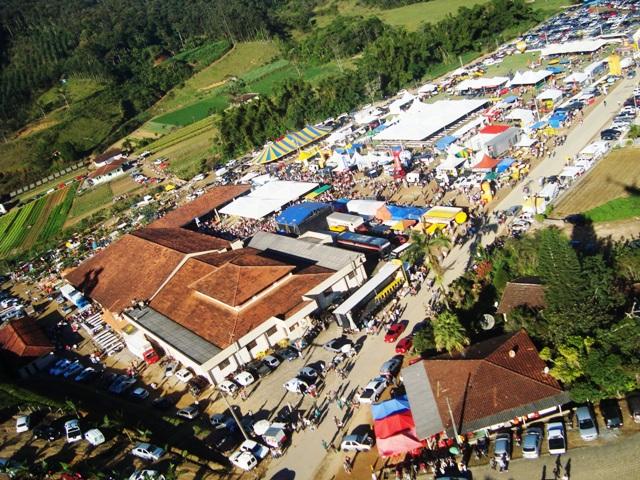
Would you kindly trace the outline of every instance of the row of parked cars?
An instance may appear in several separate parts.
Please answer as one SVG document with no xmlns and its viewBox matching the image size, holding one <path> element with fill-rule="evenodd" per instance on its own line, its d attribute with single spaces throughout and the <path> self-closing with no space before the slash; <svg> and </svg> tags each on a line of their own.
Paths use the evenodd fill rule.
<svg viewBox="0 0 640 480">
<path fill-rule="evenodd" d="M 631 126 L 635 121 L 640 103 L 640 88 L 636 88 L 632 96 L 625 101 L 623 107 L 613 120 L 609 127 L 602 131 L 600 135 L 602 140 L 610 141 L 619 139 L 621 135 L 629 130 Z"/>
</svg>

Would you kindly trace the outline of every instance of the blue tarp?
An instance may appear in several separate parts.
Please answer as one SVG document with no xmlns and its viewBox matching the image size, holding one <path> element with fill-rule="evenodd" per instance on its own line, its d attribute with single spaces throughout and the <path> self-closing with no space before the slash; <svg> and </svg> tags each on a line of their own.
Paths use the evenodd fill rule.
<svg viewBox="0 0 640 480">
<path fill-rule="evenodd" d="M 507 170 L 515 161 L 515 159 L 510 157 L 506 157 L 499 162 L 496 168 L 496 173 L 501 173 Z"/>
<path fill-rule="evenodd" d="M 502 103 L 503 102 L 508 104 L 513 103 L 518 100 L 518 97 L 515 95 L 510 95 L 502 99 Z"/>
<path fill-rule="evenodd" d="M 380 420 L 397 413 L 410 409 L 410 405 L 406 395 L 402 395 L 380 403 L 372 404 L 372 415 L 374 420 Z"/>
<path fill-rule="evenodd" d="M 443 151 L 450 145 L 456 141 L 458 137 L 447 135 L 435 142 L 435 147 L 440 150 Z"/>
<path fill-rule="evenodd" d="M 321 209 L 331 208 L 327 204 L 320 202 L 305 202 L 303 203 L 291 206 L 286 209 L 279 215 L 275 219 L 277 224 L 292 226 L 298 225 L 315 212 Z"/>
<path fill-rule="evenodd" d="M 427 210 L 427 209 L 416 207 L 401 206 L 393 205 L 386 205 L 387 209 L 390 213 L 392 217 L 392 220 L 414 220 L 419 221 Z"/>
<path fill-rule="evenodd" d="M 547 122 L 545 121 L 541 121 L 534 123 L 530 128 L 533 130 L 538 130 L 544 128 L 547 124 Z"/>
<path fill-rule="evenodd" d="M 556 66 L 549 66 L 545 69 L 548 71 L 552 72 L 553 74 L 557 74 L 565 71 L 566 70 L 562 67 Z"/>
</svg>

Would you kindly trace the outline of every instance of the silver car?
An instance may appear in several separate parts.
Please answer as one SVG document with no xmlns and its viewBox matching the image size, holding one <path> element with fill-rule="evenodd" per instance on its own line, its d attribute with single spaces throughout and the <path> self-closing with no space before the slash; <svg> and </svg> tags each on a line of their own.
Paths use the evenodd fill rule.
<svg viewBox="0 0 640 480">
<path fill-rule="evenodd" d="M 540 452 L 543 435 L 543 430 L 538 427 L 531 427 L 526 430 L 523 436 L 522 443 L 522 450 L 523 458 L 534 459 L 540 457 Z"/>
<path fill-rule="evenodd" d="M 598 438 L 598 432 L 596 423 L 590 407 L 588 405 L 584 405 L 577 408 L 575 412 L 581 438 L 586 441 L 594 440 Z"/>
</svg>

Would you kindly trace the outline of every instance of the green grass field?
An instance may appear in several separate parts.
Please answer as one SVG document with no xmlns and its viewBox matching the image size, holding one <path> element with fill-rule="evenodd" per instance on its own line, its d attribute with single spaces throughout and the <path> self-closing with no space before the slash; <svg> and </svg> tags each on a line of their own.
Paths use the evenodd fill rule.
<svg viewBox="0 0 640 480">
<path fill-rule="evenodd" d="M 629 196 L 627 197 L 617 198 L 585 212 L 585 216 L 593 222 L 595 223 L 600 222 L 622 220 L 633 218 L 640 218 L 640 196 Z"/>
<path fill-rule="evenodd" d="M 512 55 L 505 57 L 501 63 L 489 66 L 486 71 L 486 76 L 490 77 L 493 76 L 503 76 L 510 73 L 514 73 L 519 70 L 526 70 L 530 64 L 539 61 L 539 52 L 524 52 L 526 53 Z"/>
<path fill-rule="evenodd" d="M 106 87 L 106 84 L 90 78 L 73 77 L 68 79 L 65 83 L 61 83 L 53 87 L 40 96 L 38 100 L 41 105 L 46 109 L 52 107 L 65 105 L 65 96 L 69 103 L 75 103 L 81 101 L 102 90 Z"/>
<path fill-rule="evenodd" d="M 365 16 L 376 16 L 385 22 L 394 26 L 400 26 L 412 31 L 417 29 L 423 22 L 435 23 L 441 20 L 449 14 L 454 13 L 462 6 L 469 6 L 480 3 L 484 3 L 488 0 L 434 0 L 412 4 L 396 8 L 383 10 L 360 5 L 357 0 L 339 0 L 331 3 L 337 6 L 339 15 L 350 16 L 360 15 Z M 554 13 L 572 2 L 565 0 L 536 0 L 533 5 L 534 9 L 543 10 L 547 13 Z M 332 10 L 327 8 L 323 5 L 317 9 L 318 14 L 315 18 L 319 26 L 323 26 L 331 22 L 335 15 Z"/>
<path fill-rule="evenodd" d="M 204 68 L 221 57 L 231 48 L 231 44 L 227 40 L 206 43 L 205 44 L 195 48 L 181 52 L 178 54 L 173 56 L 169 61 L 181 60 L 189 63 L 193 65 L 198 69 Z"/>
<path fill-rule="evenodd" d="M 110 184 L 106 183 L 97 186 L 78 195 L 76 195 L 69 213 L 69 218 L 72 219 L 83 216 L 88 213 L 99 209 L 107 205 L 112 201 L 113 195 Z"/>
</svg>

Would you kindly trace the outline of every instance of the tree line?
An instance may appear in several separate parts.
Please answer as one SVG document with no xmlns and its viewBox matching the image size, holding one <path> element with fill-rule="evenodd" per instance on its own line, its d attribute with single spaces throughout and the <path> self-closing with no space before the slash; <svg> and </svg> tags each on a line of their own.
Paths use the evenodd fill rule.
<svg viewBox="0 0 640 480">
<path fill-rule="evenodd" d="M 521 0 L 493 0 L 484 4 L 460 8 L 456 15 L 451 15 L 436 24 L 424 24 L 416 33 L 381 25 L 376 20 L 357 19 L 350 35 L 343 37 L 335 31 L 345 22 L 338 17 L 332 25 L 297 44 L 292 51 L 293 56 L 310 51 L 311 60 L 325 60 L 361 51 L 355 69 L 346 69 L 343 73 L 324 80 L 313 86 L 306 82 L 298 80 L 285 83 L 272 95 L 225 112 L 219 120 L 219 144 L 222 155 L 227 158 L 239 155 L 283 134 L 288 130 L 300 128 L 306 123 L 316 121 L 348 111 L 363 103 L 391 95 L 410 83 L 419 81 L 437 66 L 456 62 L 459 55 L 471 52 L 480 52 L 494 44 L 500 34 L 508 35 L 526 30 L 539 20 L 539 15 Z M 367 34 L 360 26 L 376 27 Z"/>
</svg>

